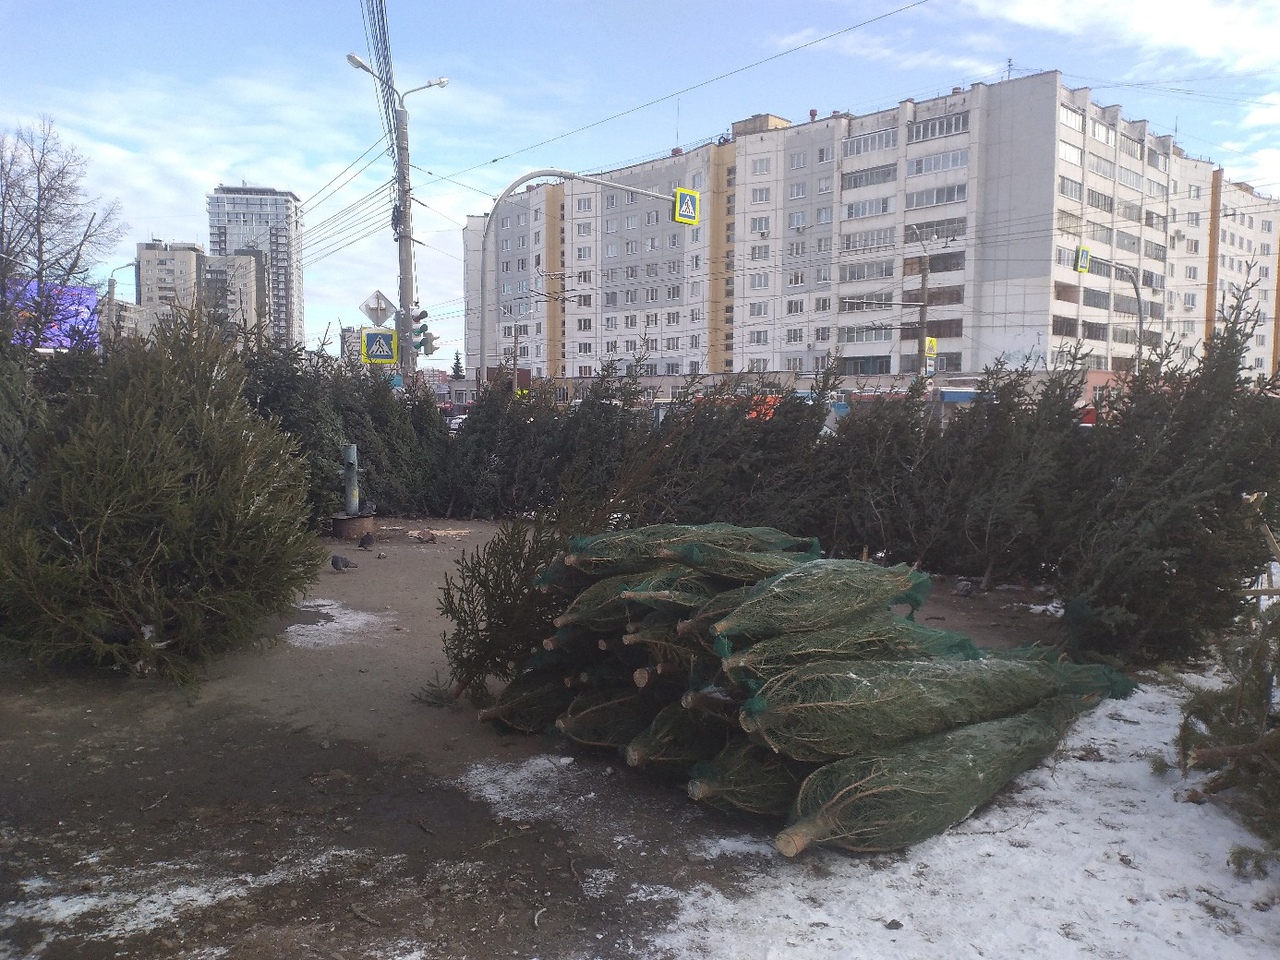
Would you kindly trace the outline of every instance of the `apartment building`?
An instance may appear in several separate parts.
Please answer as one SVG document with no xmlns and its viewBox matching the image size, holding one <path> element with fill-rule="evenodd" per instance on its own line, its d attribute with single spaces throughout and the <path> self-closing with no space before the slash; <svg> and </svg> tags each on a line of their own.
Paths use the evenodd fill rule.
<svg viewBox="0 0 1280 960">
<path fill-rule="evenodd" d="M 265 300 L 269 310 L 266 318 L 273 340 L 285 344 L 301 344 L 304 339 L 304 302 L 301 251 L 302 203 L 292 192 L 245 185 L 234 187 L 220 185 L 206 198 L 209 221 L 209 253 L 215 257 L 228 257 L 240 251 L 261 251 L 266 269 Z"/>
<path fill-rule="evenodd" d="M 1079 344 L 1098 384 L 1171 341 L 1189 358 L 1201 350 L 1223 296 L 1250 277 L 1260 322 L 1248 363 L 1261 373 L 1276 370 L 1277 223 L 1280 202 L 1226 179 L 1223 171 L 1124 115 L 1121 106 L 1095 104 L 1088 88 L 1066 88 L 1056 71 L 984 85 L 866 115 L 810 113 L 806 124 L 764 113 L 733 124 L 728 138 L 598 176 L 617 187 L 572 180 L 529 188 L 465 227 L 468 362 L 473 367 L 512 362 L 540 377 L 589 378 L 608 360 L 634 365 L 660 389 L 677 389 L 689 374 L 752 372 L 803 378 L 837 355 L 845 377 L 867 380 L 916 375 L 921 363 L 920 316 L 937 354 L 924 360 L 940 376 L 974 376 L 998 360 L 1050 369 Z M 672 192 L 677 186 L 701 191 L 703 215 L 698 227 L 674 223 L 670 204 L 635 191 Z M 481 317 L 482 280 L 493 292 Z M 486 229 L 492 256 L 481 256 Z"/>
<path fill-rule="evenodd" d="M 267 295 L 268 279 L 265 253 L 259 250 L 239 250 L 229 256 L 209 256 L 199 243 L 170 243 L 154 240 L 137 244 L 135 261 L 136 299 L 140 312 L 130 325 L 140 333 L 150 330 L 158 323 L 172 319 L 174 307 L 202 306 L 238 330 L 249 330 L 271 315 Z"/>
</svg>

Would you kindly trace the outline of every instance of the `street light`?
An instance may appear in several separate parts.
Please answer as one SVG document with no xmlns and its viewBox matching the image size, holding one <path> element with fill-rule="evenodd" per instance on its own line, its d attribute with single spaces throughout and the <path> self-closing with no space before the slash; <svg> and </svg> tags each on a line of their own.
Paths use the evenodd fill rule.
<svg viewBox="0 0 1280 960">
<path fill-rule="evenodd" d="M 411 93 L 432 87 L 442 87 L 448 84 L 448 78 L 440 77 L 401 93 L 387 80 L 376 73 L 359 57 L 352 53 L 345 57 L 351 66 L 372 76 L 381 86 L 394 95 L 398 104 L 395 115 L 395 153 L 397 189 L 399 213 L 396 221 L 399 261 L 399 310 L 396 321 L 397 339 L 400 345 L 400 370 L 405 383 L 411 378 L 416 366 L 416 352 L 412 346 L 411 337 L 414 291 L 408 125 L 408 112 L 405 106 L 405 98 Z"/>
<path fill-rule="evenodd" d="M 115 294 L 116 282 L 114 274 L 121 270 L 136 266 L 136 261 L 130 261 L 130 262 L 112 269 L 109 274 L 108 282 L 107 303 L 106 317 L 107 321 L 113 328 L 117 327 L 115 313 Z"/>
</svg>

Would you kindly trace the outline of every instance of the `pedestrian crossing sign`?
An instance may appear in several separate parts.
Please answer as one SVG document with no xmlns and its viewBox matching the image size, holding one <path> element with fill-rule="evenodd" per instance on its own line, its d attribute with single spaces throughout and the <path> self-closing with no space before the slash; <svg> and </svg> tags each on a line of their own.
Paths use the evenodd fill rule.
<svg viewBox="0 0 1280 960">
<path fill-rule="evenodd" d="M 378 328 L 363 328 L 361 342 L 361 361 L 365 363 L 378 364 L 394 364 L 398 362 L 398 344 L 396 331 Z"/>
<path fill-rule="evenodd" d="M 698 225 L 700 217 L 700 195 L 698 191 L 681 188 L 676 188 L 674 197 L 673 221 L 689 225 Z"/>
</svg>

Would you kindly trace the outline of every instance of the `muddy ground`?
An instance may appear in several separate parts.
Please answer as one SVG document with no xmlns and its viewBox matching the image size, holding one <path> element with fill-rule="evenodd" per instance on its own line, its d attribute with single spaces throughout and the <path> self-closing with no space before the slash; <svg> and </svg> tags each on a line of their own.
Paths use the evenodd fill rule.
<svg viewBox="0 0 1280 960">
<path fill-rule="evenodd" d="M 449 677 L 439 638 L 449 625 L 437 613 L 438 588 L 462 551 L 472 550 L 494 532 L 491 525 L 387 521 L 380 526 L 375 552 L 326 541 L 359 565 L 343 575 L 326 567 L 293 620 L 272 630 L 282 639 L 216 662 L 193 690 L 116 676 L 41 676 L 19 664 L 0 664 L 0 959 L 93 960 L 104 958 L 423 960 L 429 957 L 655 957 L 646 936 L 673 921 L 675 901 L 644 890 L 689 890 L 706 883 L 728 891 L 751 882 L 750 869 L 703 853 L 728 831 L 770 833 L 773 825 L 730 818 L 689 802 L 680 786 L 652 782 L 606 756 L 542 737 L 505 736 L 478 722 L 469 704 L 430 705 L 431 695 Z M 981 644 L 1001 646 L 1053 637 L 1057 622 L 1028 608 L 1046 599 L 1033 591 L 1000 590 L 961 599 L 941 580 L 920 616 L 930 625 L 967 632 Z M 545 764 L 545 776 L 569 778 L 582 806 L 554 817 L 522 816 L 488 802 Z M 436 542 L 422 543 L 408 534 L 430 528 Z"/>
</svg>

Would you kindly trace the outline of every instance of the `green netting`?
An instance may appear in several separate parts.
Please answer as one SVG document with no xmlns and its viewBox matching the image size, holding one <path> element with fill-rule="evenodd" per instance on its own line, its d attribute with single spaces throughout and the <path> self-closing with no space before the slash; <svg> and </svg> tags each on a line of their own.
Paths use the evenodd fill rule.
<svg viewBox="0 0 1280 960">
<path fill-rule="evenodd" d="M 588 688 L 579 693 L 555 723 L 557 729 L 572 740 L 587 745 L 622 749 L 649 725 L 659 710 L 679 697 L 681 688 L 656 683 L 639 691 L 634 685 Z"/>
<path fill-rule="evenodd" d="M 1009 715 L 1063 692 L 1045 665 L 984 659 L 973 661 L 831 661 L 800 666 L 766 683 L 757 695 L 745 704 L 739 718 L 743 728 L 765 746 L 799 760 L 822 761 L 870 753 L 950 728 Z"/>
<path fill-rule="evenodd" d="M 575 693 L 565 685 L 566 673 L 562 670 L 531 670 L 514 678 L 500 694 L 492 707 L 480 712 L 479 717 L 482 721 L 498 721 L 520 731 L 532 733 L 548 730 L 574 699 Z"/>
<path fill-rule="evenodd" d="M 565 563 L 567 554 L 561 552 L 548 565 L 536 574 L 533 580 L 533 587 L 544 593 L 556 593 L 571 597 L 575 596 L 597 579 L 599 579 Z"/>
<path fill-rule="evenodd" d="M 739 736 L 732 739 L 714 759 L 694 765 L 687 792 L 692 799 L 705 802 L 720 809 L 770 815 L 782 815 L 791 808 L 803 779 L 815 768 L 810 764 L 802 764 L 772 753 Z"/>
<path fill-rule="evenodd" d="M 784 633 L 821 629 L 839 624 L 871 611 L 884 609 L 892 602 L 911 602 L 915 608 L 928 588 L 928 576 L 903 565 L 887 568 L 855 560 L 814 560 L 757 584 L 738 607 L 713 626 L 712 633 L 717 638 L 746 638 L 761 640 Z"/>
<path fill-rule="evenodd" d="M 702 606 L 722 590 L 722 585 L 711 577 L 681 565 L 682 574 L 674 578 L 665 577 L 651 584 L 640 583 L 622 593 L 625 600 L 652 608 L 671 611 L 687 616 L 689 612 Z"/>
<path fill-rule="evenodd" d="M 1137 684 L 1125 674 L 1104 665 L 1094 664 L 1077 664 L 1070 662 L 1059 647 L 1031 646 L 988 651 L 987 656 L 998 659 L 1049 664 L 1054 675 L 1067 693 L 1103 698 L 1124 699 L 1137 689 Z"/>
<path fill-rule="evenodd" d="M 979 659 L 981 654 L 965 635 L 926 628 L 886 610 L 862 615 L 846 623 L 820 630 L 784 634 L 754 644 L 725 658 L 723 664 L 725 671 L 735 678 L 755 677 L 767 680 L 803 664 L 826 660 L 860 660 L 883 659 L 920 660 L 936 658 Z"/>
<path fill-rule="evenodd" d="M 629 602 L 623 595 L 627 591 L 650 592 L 665 590 L 695 574 L 683 565 L 667 564 L 635 572 L 607 577 L 598 581 L 582 591 L 554 621 L 556 626 L 575 624 L 602 631 L 623 631 L 638 605 Z"/>
<path fill-rule="evenodd" d="M 776 836 L 776 848 L 785 855 L 793 857 L 812 843 L 828 844 L 859 853 L 899 850 L 930 837 L 966 819 L 1015 776 L 1050 756 L 1081 705 L 1076 699 L 1062 696 L 1008 717 L 962 727 L 908 743 L 876 755 L 841 760 L 819 768 L 805 780 L 796 798 L 791 825 Z"/>
<path fill-rule="evenodd" d="M 700 542 L 689 542 L 666 548 L 662 552 L 663 557 L 686 565 L 722 580 L 736 581 L 745 584 L 752 584 L 788 571 L 809 560 L 809 556 L 792 553 L 781 553 L 734 550 L 715 544 Z"/>
<path fill-rule="evenodd" d="M 632 767 L 642 767 L 653 773 L 686 777 L 693 764 L 714 757 L 724 746 L 731 729 L 728 725 L 704 714 L 693 713 L 677 702 L 666 706 L 656 715 L 648 728 L 631 741 L 625 751 L 626 762 Z"/>
<path fill-rule="evenodd" d="M 724 523 L 712 523 L 700 525 L 683 525 L 665 524 L 570 538 L 566 563 L 591 573 L 610 574 L 635 571 L 651 565 L 660 558 L 662 550 L 693 541 L 717 545 L 732 550 L 750 550 L 772 552 L 792 552 L 812 558 L 820 556 L 817 539 L 795 537 L 769 527 L 744 528 Z"/>
<path fill-rule="evenodd" d="M 737 607 L 754 587 L 750 585 L 745 585 L 716 594 L 677 626 L 681 636 L 692 636 L 709 649 L 712 649 L 714 641 L 710 632 L 712 626 Z"/>
</svg>

